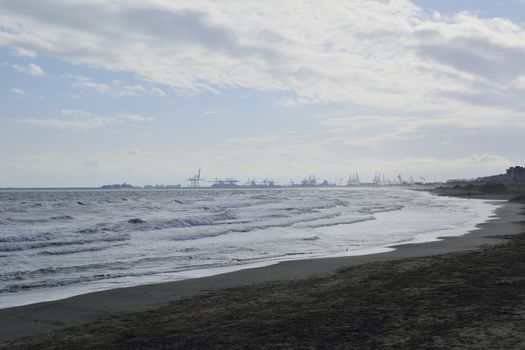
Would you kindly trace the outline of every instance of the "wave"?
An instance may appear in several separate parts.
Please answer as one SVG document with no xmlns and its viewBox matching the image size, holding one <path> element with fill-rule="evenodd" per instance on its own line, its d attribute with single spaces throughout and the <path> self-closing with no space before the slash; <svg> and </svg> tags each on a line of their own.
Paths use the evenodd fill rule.
<svg viewBox="0 0 525 350">
<path fill-rule="evenodd" d="M 49 221 L 49 219 L 47 218 L 37 218 L 33 219 L 25 218 L 18 218 L 6 217 L 8 218 L 0 219 L 0 224 L 5 225 L 10 225 L 27 224 L 44 223 Z"/>
<path fill-rule="evenodd" d="M 94 226 L 77 230 L 76 233 L 85 234 L 93 234 L 101 232 L 138 232 L 169 229 L 174 228 L 183 228 L 199 226 L 209 226 L 221 224 L 229 224 L 232 220 L 236 220 L 237 216 L 232 211 L 224 211 L 224 212 L 217 214 L 197 216 L 198 217 L 183 218 L 177 219 L 150 221 L 140 218 L 133 218 L 126 221 L 114 224 L 106 223 L 101 223 Z"/>
<path fill-rule="evenodd" d="M 318 236 L 311 236 L 313 237 L 308 237 L 300 239 L 303 241 L 315 241 L 320 239 L 320 237 Z"/>
<path fill-rule="evenodd" d="M 56 235 L 52 233 L 48 232 L 42 232 L 44 233 L 28 234 L 22 234 L 15 236 L 0 237 L 0 243 L 23 242 L 44 241 L 48 241 L 56 238 Z"/>
<path fill-rule="evenodd" d="M 401 210 L 405 208 L 405 205 L 385 206 L 380 205 L 376 205 L 374 206 L 366 207 L 361 209 L 357 212 L 367 214 L 373 214 L 386 212 L 397 211 Z"/>
<path fill-rule="evenodd" d="M 132 265 L 121 266 L 117 268 L 115 265 L 121 265 L 121 262 L 107 266 L 102 264 L 93 264 L 70 267 L 57 268 L 49 267 L 40 269 L 33 271 L 20 271 L 8 274 L 0 275 L 0 281 L 10 283 L 0 287 L 0 294 L 21 292 L 27 290 L 58 287 L 82 283 L 128 277 L 141 277 L 154 275 L 161 272 L 157 270 L 153 271 L 135 272 L 129 269 Z M 192 269 L 218 267 L 221 265 L 211 264 L 197 264 L 191 266 Z M 180 266 L 175 268 L 163 272 L 175 272 L 189 270 L 190 266 Z M 64 276 L 65 273 L 76 273 L 77 276 L 71 277 Z M 109 269 L 126 272 L 97 272 L 98 271 L 108 271 Z M 91 275 L 79 275 L 77 274 L 83 272 L 91 272 Z M 53 278 L 57 275 L 63 275 L 61 279 Z"/>
<path fill-rule="evenodd" d="M 0 209 L 0 213 L 5 213 L 9 212 L 14 213 L 25 213 L 29 210 L 23 208 L 17 207 L 1 207 Z"/>
<path fill-rule="evenodd" d="M 31 224 L 46 223 L 52 221 L 65 221 L 74 220 L 73 216 L 67 215 L 63 215 L 59 216 L 55 216 L 47 218 L 18 218 L 8 217 L 1 219 L 0 220 L 0 225 L 12 225 Z"/>
<path fill-rule="evenodd" d="M 77 245 L 82 245 L 92 243 L 106 243 L 126 241 L 131 238 L 129 234 L 117 235 L 119 236 L 102 237 L 90 239 L 78 239 L 74 240 L 54 241 L 53 240 L 47 241 L 38 241 L 34 243 L 32 242 L 28 243 L 24 242 L 11 244 L 13 242 L 5 242 L 8 244 L 0 244 L 0 252 L 11 252 L 34 249 L 40 249 L 52 247 L 57 247 Z"/>
<path fill-rule="evenodd" d="M 219 223 L 223 224 L 228 222 L 225 221 L 238 219 L 237 217 L 233 212 L 229 211 L 225 211 L 225 212 L 218 214 L 193 218 L 168 220 L 168 221 L 159 223 L 154 226 L 155 229 L 161 229 L 181 227 L 190 227 L 197 226 L 214 225 Z"/>
<path fill-rule="evenodd" d="M 45 267 L 34 270 L 16 271 L 0 274 L 0 281 L 4 282 L 25 281 L 26 286 L 38 287 L 41 286 L 55 286 L 54 281 L 58 285 L 71 284 L 66 281 L 76 281 L 90 279 L 97 276 L 99 280 L 102 275 L 106 278 L 113 278 L 134 275 L 143 275 L 143 273 L 129 273 L 117 272 L 111 273 L 107 272 L 103 273 L 99 271 L 124 271 L 130 268 L 132 264 L 121 262 L 108 263 L 110 264 L 98 263 L 80 265 L 53 267 Z M 0 293 L 10 288 L 19 288 L 20 284 L 17 285 L 13 284 L 7 288 L 0 289 Z M 76 275 L 80 278 L 68 278 L 69 275 Z M 62 281 L 53 277 L 55 276 L 63 276 Z M 91 273 L 91 276 L 86 276 L 87 273 Z M 32 280 L 38 280 L 34 282 L 29 282 Z"/>
<path fill-rule="evenodd" d="M 291 227 L 300 223 L 304 223 L 316 221 L 324 219 L 332 219 L 337 217 L 341 214 L 329 214 L 318 216 L 302 218 L 291 218 L 287 217 L 282 220 L 277 220 L 273 222 L 255 221 L 250 221 L 247 225 L 239 227 L 227 227 L 223 229 L 214 231 L 193 231 L 185 233 L 178 232 L 173 236 L 169 237 L 170 240 L 177 241 L 185 241 L 217 237 L 223 235 L 234 233 L 242 233 L 273 228 L 280 228 Z"/>
<path fill-rule="evenodd" d="M 56 216 L 49 218 L 52 220 L 62 221 L 69 220 L 73 220 L 74 218 L 72 216 L 68 215 L 64 215 L 60 216 Z"/>
<path fill-rule="evenodd" d="M 231 259 L 232 261 L 237 262 L 247 263 L 260 261 L 271 260 L 275 260 L 283 257 L 298 256 L 307 255 L 311 253 L 305 252 L 288 252 L 286 253 L 275 255 L 268 255 L 249 258 L 235 258 Z"/>
<path fill-rule="evenodd" d="M 98 274 L 100 275 L 87 276 L 83 276 L 71 278 L 55 279 L 49 279 L 23 283 L 19 284 L 13 284 L 7 285 L 0 289 L 0 294 L 9 293 L 13 293 L 40 288 L 50 288 L 70 285 L 88 282 L 92 282 L 105 279 L 124 277 L 127 275 L 123 274 Z"/>
<path fill-rule="evenodd" d="M 363 222 L 369 221 L 376 220 L 376 218 L 372 216 L 369 217 L 363 218 L 346 219 L 342 218 L 341 220 L 325 221 L 321 220 L 315 221 L 312 223 L 308 223 L 304 224 L 300 223 L 299 224 L 295 224 L 294 227 L 299 228 L 318 228 L 343 225 L 348 225 Z"/>
<path fill-rule="evenodd" d="M 93 247 L 89 247 L 73 249 L 57 250 L 52 251 L 48 250 L 40 252 L 39 255 L 49 255 L 53 256 L 60 255 L 68 255 L 72 254 L 90 252 L 94 252 L 101 251 L 116 247 L 117 246 L 122 246 L 122 244 L 118 244 L 120 245 L 103 246 Z"/>
</svg>

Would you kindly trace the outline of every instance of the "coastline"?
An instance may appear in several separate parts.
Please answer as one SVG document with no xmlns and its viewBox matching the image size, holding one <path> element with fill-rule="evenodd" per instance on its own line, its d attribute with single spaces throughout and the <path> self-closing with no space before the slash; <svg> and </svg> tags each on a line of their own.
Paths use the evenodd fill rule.
<svg viewBox="0 0 525 350">
<path fill-rule="evenodd" d="M 85 283 L 60 285 L 60 276 L 57 280 L 49 278 L 50 284 L 59 285 L 58 289 L 36 288 L 26 288 L 23 282 L 17 283 L 12 287 L 19 287 L 21 292 L 0 294 L 0 309 L 10 308 L 32 304 L 55 301 L 81 295 L 119 288 L 125 288 L 149 284 L 156 284 L 204 277 L 271 265 L 290 260 L 304 260 L 365 255 L 392 251 L 396 245 L 428 242 L 447 236 L 461 236 L 473 230 L 477 224 L 489 220 L 502 202 L 497 203 L 484 199 L 470 201 L 465 198 L 456 199 L 446 196 L 437 196 L 426 191 L 410 191 L 406 187 L 399 192 L 421 192 L 418 196 L 428 197 L 439 208 L 441 202 L 448 206 L 450 201 L 458 201 L 463 203 L 450 204 L 470 207 L 470 214 L 456 218 L 454 224 L 446 225 L 450 222 L 448 217 L 442 220 L 423 215 L 409 205 L 400 209 L 374 212 L 370 219 L 353 221 L 351 226 L 339 225 L 327 225 L 321 233 L 313 232 L 300 240 L 305 241 L 322 239 L 335 240 L 329 236 L 343 236 L 351 231 L 349 243 L 343 238 L 334 238 L 345 243 L 315 250 L 307 246 L 297 250 L 294 245 L 282 252 L 278 247 L 276 251 L 270 250 L 269 258 L 265 258 L 264 253 L 253 260 L 246 256 L 231 265 L 201 267 L 197 269 L 180 269 L 180 271 L 155 274 L 123 281 L 106 279 L 92 281 Z M 361 240 L 366 244 L 355 244 L 351 238 L 355 233 L 363 235 L 364 230 L 373 236 L 380 235 L 379 240 Z M 52 262 L 43 261 L 46 266 L 53 266 Z M 198 243 L 193 250 L 202 250 Z M 113 256 L 111 261 L 118 260 L 118 256 Z M 196 265 L 207 263 L 204 259 Z M 433 214 L 439 215 L 439 209 Z M 107 273 L 101 269 L 100 274 Z M 168 252 L 158 253 L 160 256 Z M 173 267 L 178 271 L 176 263 Z M 86 263 L 91 262 L 86 258 Z M 32 270 L 25 268 L 21 270 Z"/>
<path fill-rule="evenodd" d="M 456 237 L 446 237 L 439 241 L 412 244 L 396 245 L 392 251 L 368 255 L 288 261 L 263 267 L 248 269 L 206 277 L 158 284 L 144 285 L 104 291 L 81 295 L 56 301 L 28 305 L 0 310 L 0 344 L 24 336 L 33 336 L 68 327 L 80 325 L 128 313 L 150 311 L 185 298 L 213 293 L 227 288 L 253 286 L 276 281 L 293 281 L 327 275 L 341 269 L 374 262 L 381 262 L 438 255 L 474 249 L 486 245 L 493 245 L 504 241 L 496 236 L 507 236 L 521 233 L 521 226 L 514 224 L 522 220 L 522 204 L 507 202 L 497 210 L 497 217 L 479 225 L 477 229 L 465 235 Z"/>
</svg>

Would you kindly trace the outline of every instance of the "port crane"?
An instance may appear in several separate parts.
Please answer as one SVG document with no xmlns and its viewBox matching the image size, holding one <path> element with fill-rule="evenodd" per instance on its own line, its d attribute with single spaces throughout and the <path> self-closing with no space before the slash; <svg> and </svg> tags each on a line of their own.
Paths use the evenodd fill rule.
<svg viewBox="0 0 525 350">
<path fill-rule="evenodd" d="M 187 180 L 190 182 L 190 188 L 197 188 L 200 186 L 201 176 L 200 178 L 201 173 L 201 169 L 199 167 L 198 173 L 193 176 Z"/>
</svg>

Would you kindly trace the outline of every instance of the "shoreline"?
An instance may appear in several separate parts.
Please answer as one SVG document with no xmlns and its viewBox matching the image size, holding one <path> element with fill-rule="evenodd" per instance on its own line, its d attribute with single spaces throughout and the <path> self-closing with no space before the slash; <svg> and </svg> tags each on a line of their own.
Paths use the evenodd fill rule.
<svg viewBox="0 0 525 350">
<path fill-rule="evenodd" d="M 287 261 L 267 266 L 247 269 L 211 276 L 178 281 L 129 287 L 85 294 L 55 301 L 33 304 L 0 310 L 0 344 L 24 336 L 32 336 L 72 326 L 76 326 L 119 315 L 136 312 L 150 311 L 182 299 L 234 287 L 242 287 L 276 281 L 290 281 L 315 277 L 333 273 L 340 269 L 375 262 L 381 262 L 437 255 L 475 249 L 485 245 L 493 245 L 505 241 L 496 237 L 520 233 L 520 227 L 514 223 L 522 221 L 522 204 L 506 202 L 496 210 L 496 217 L 479 225 L 476 229 L 462 236 L 445 237 L 438 241 L 391 246 L 394 250 L 382 253 L 357 256 L 311 259 Z"/>
<path fill-rule="evenodd" d="M 301 253 L 289 256 L 284 255 L 271 259 L 263 259 L 249 263 L 216 267 L 211 267 L 199 270 L 190 270 L 178 272 L 169 277 L 158 279 L 151 278 L 147 280 L 125 283 L 109 283 L 105 286 L 95 285 L 88 288 L 79 285 L 69 286 L 57 293 L 50 291 L 42 293 L 42 289 L 29 290 L 27 294 L 19 293 L 7 294 L 0 304 L 0 310 L 63 300 L 86 294 L 102 292 L 114 289 L 130 288 L 145 285 L 154 285 L 214 276 L 238 271 L 265 267 L 294 260 L 312 260 L 336 258 L 344 258 L 385 253 L 395 250 L 397 246 L 411 244 L 427 243 L 447 237 L 456 237 L 463 236 L 476 229 L 477 225 L 477 220 L 459 228 L 450 227 L 433 231 L 422 231 L 409 240 L 401 240 L 370 247 L 365 247 L 358 249 L 327 253 L 305 254 Z M 498 198 L 475 198 L 475 200 L 483 201 L 484 205 L 493 207 L 484 213 L 483 222 L 489 221 L 494 214 L 495 210 L 506 202 Z M 383 220 L 379 216 L 402 212 L 402 210 L 394 210 L 374 213 L 374 220 Z M 423 191 L 432 196 L 441 197 L 428 191 Z M 362 224 L 358 220 L 357 224 Z M 459 198 L 463 200 L 468 198 Z"/>
</svg>

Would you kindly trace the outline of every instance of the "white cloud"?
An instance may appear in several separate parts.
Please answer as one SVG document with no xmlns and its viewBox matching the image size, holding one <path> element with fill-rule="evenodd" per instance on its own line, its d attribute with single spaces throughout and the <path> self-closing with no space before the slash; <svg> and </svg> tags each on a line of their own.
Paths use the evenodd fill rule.
<svg viewBox="0 0 525 350">
<path fill-rule="evenodd" d="M 137 114 L 119 114 L 120 117 L 127 120 L 137 122 L 149 122 L 154 120 L 154 118 L 149 116 L 144 116 Z"/>
<path fill-rule="evenodd" d="M 40 76 L 45 74 L 41 67 L 33 63 L 29 63 L 27 67 L 30 74 L 34 76 Z"/>
<path fill-rule="evenodd" d="M 20 72 L 29 74 L 33 76 L 41 76 L 45 75 L 45 73 L 41 67 L 33 63 L 31 63 L 24 66 L 18 64 L 10 65 L 8 65 L 12 68 Z"/>
<path fill-rule="evenodd" d="M 356 129 L 368 127 L 386 126 L 399 124 L 408 119 L 414 119 L 395 116 L 378 116 L 367 115 L 363 116 L 338 117 L 322 119 L 320 124 L 333 127 L 341 127 L 345 129 Z"/>
<path fill-rule="evenodd" d="M 105 94 L 109 92 L 112 88 L 108 85 L 103 83 L 94 82 L 91 78 L 83 76 L 69 74 L 65 76 L 73 81 L 70 85 L 73 87 L 83 89 L 91 89 L 96 91 L 101 94 Z"/>
<path fill-rule="evenodd" d="M 150 122 L 154 120 L 154 118 L 149 116 L 144 116 L 137 114 L 133 114 L 121 113 L 114 117 L 105 117 L 82 110 L 76 110 L 62 109 L 59 114 L 65 118 L 60 119 L 56 118 L 45 118 L 41 119 L 31 118 L 23 120 L 23 122 L 38 126 L 42 126 L 65 130 L 70 129 L 88 130 L 106 127 L 118 120 L 130 121 L 138 124 Z"/>
<path fill-rule="evenodd" d="M 154 86 L 151 90 L 151 92 L 155 95 L 162 97 L 165 97 L 166 95 L 166 94 L 162 89 L 155 87 Z"/>
<path fill-rule="evenodd" d="M 227 140 L 228 142 L 235 143 L 249 143 L 253 144 L 260 143 L 269 143 L 279 141 L 274 137 L 268 136 L 266 137 L 254 137 L 248 138 L 250 137 L 242 138 L 231 138 Z"/>
<path fill-rule="evenodd" d="M 78 81 L 73 83 L 70 85 L 74 87 L 81 88 L 93 89 L 95 90 L 99 93 L 104 94 L 110 90 L 110 86 L 107 85 L 102 83 L 96 83 L 89 81 Z"/>
<path fill-rule="evenodd" d="M 343 138 L 334 138 L 328 140 L 336 140 L 340 143 L 348 145 L 370 146 L 393 140 L 411 140 L 428 137 L 428 133 L 438 132 L 442 128 L 476 129 L 480 130 L 490 128 L 512 125 L 517 128 L 525 127 L 525 120 L 521 113 L 511 113 L 505 112 L 496 114 L 481 110 L 473 109 L 478 113 L 475 117 L 443 116 L 410 116 L 406 117 L 400 116 L 369 116 L 325 117 L 321 118 L 320 123 L 322 127 L 327 127 L 326 131 L 333 134 L 351 132 L 353 137 Z"/>
<path fill-rule="evenodd" d="M 49 127 L 64 130 L 74 129 L 81 130 L 88 130 L 101 128 L 106 126 L 113 122 L 113 118 L 105 117 L 81 110 L 65 110 L 67 109 L 59 111 L 61 115 L 68 119 L 48 118 L 37 119 L 35 118 L 24 119 L 23 122 L 36 126 Z"/>
<path fill-rule="evenodd" d="M 24 95 L 26 94 L 24 90 L 17 88 L 11 88 L 10 90 L 14 93 L 18 95 Z"/>
<path fill-rule="evenodd" d="M 139 84 L 134 84 L 136 85 L 126 85 L 122 86 L 119 93 L 119 97 L 128 96 L 135 96 L 135 95 L 147 93 L 148 91 L 146 88 Z"/>
<path fill-rule="evenodd" d="M 27 57 L 34 58 L 37 56 L 35 52 L 31 50 L 29 50 L 22 48 L 16 48 L 15 51 L 18 56 L 23 57 Z"/>
<path fill-rule="evenodd" d="M 490 108 L 480 97 L 485 92 L 512 88 L 516 96 L 524 93 L 513 82 L 525 75 L 525 65 L 520 58 L 525 50 L 525 31 L 522 25 L 501 18 L 481 19 L 465 12 L 452 17 L 438 16 L 425 12 L 407 0 L 378 1 L 358 0 L 349 2 L 332 0 L 305 5 L 303 1 L 265 2 L 246 1 L 221 3 L 202 0 L 183 1 L 151 0 L 147 2 L 71 2 L 63 0 L 45 0 L 29 8 L 14 0 L 8 0 L 0 4 L 0 20 L 8 30 L 0 33 L 0 43 L 57 56 L 74 63 L 81 63 L 118 71 L 128 71 L 150 82 L 164 84 L 181 93 L 204 91 L 219 92 L 230 87 L 287 92 L 289 97 L 281 102 L 286 105 L 320 102 L 346 102 L 400 109 L 429 109 L 440 108 L 468 113 L 471 105 Z M 118 95 L 130 96 L 148 91 L 163 96 L 158 88 L 148 89 L 140 85 L 126 85 Z M 509 103 L 509 99 L 490 102 L 501 106 Z M 97 26 L 92 25 L 85 18 L 97 18 Z M 49 7 L 54 8 L 53 15 L 40 9 Z M 518 104 L 518 97 L 510 102 Z M 82 5 L 82 15 L 77 9 Z"/>
<path fill-rule="evenodd" d="M 25 122 L 33 125 L 40 126 L 50 127 L 63 130 L 74 129 L 87 130 L 99 128 L 105 126 L 111 122 L 111 118 L 98 117 L 94 117 L 89 119 L 83 120 L 73 120 L 51 119 L 26 119 Z"/>
<path fill-rule="evenodd" d="M 74 81 L 70 84 L 73 87 L 83 89 L 91 89 L 96 91 L 101 94 L 110 94 L 117 97 L 134 96 L 146 94 L 150 94 L 165 98 L 166 94 L 161 88 L 153 87 L 148 90 L 147 88 L 139 84 L 132 84 L 134 85 L 125 84 L 121 81 L 116 80 L 112 81 L 113 86 L 104 83 L 96 82 L 91 78 L 83 76 L 68 74 L 67 77 Z"/>
<path fill-rule="evenodd" d="M 97 116 L 89 112 L 81 110 L 72 110 L 64 109 L 60 111 L 60 115 L 75 117 L 88 118 L 95 117 Z"/>
</svg>

